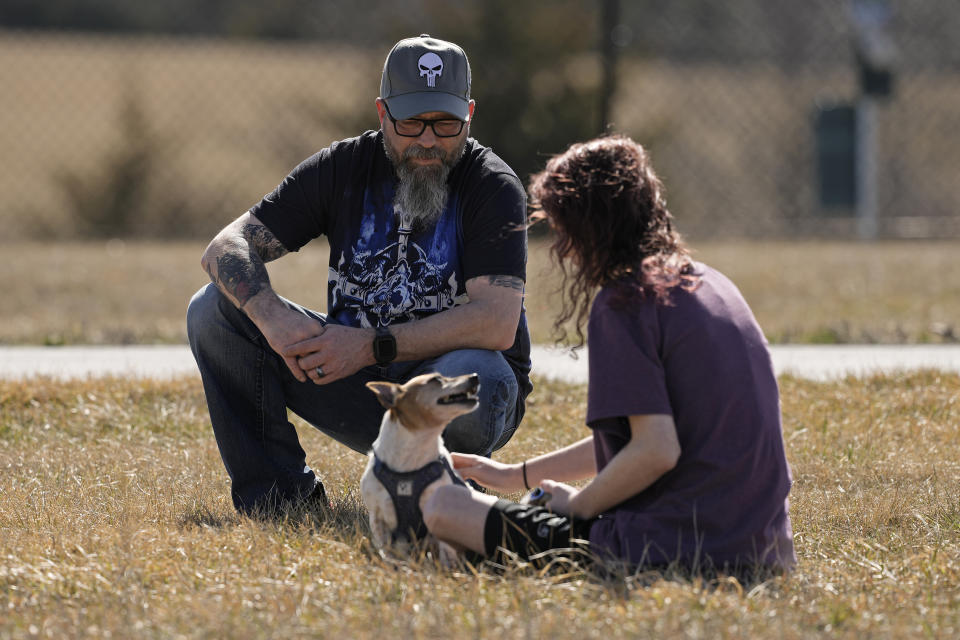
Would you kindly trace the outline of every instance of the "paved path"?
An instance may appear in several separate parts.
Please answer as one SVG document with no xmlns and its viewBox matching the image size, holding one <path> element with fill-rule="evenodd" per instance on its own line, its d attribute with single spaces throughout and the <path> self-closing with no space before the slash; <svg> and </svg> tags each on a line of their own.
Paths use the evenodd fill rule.
<svg viewBox="0 0 960 640">
<path fill-rule="evenodd" d="M 187 346 L 169 346 L 89 347 L 0 347 L 0 378 L 22 378 L 41 375 L 69 378 L 107 375 L 167 378 L 197 373 L 196 366 Z M 788 373 L 807 378 L 823 380 L 852 375 L 868 375 L 874 372 L 931 368 L 960 373 L 960 345 L 908 345 L 850 346 L 785 345 L 771 347 L 776 374 Z M 586 382 L 587 356 L 585 349 L 576 360 L 562 351 L 546 347 L 533 347 L 533 374 L 549 378 L 578 383 Z"/>
</svg>

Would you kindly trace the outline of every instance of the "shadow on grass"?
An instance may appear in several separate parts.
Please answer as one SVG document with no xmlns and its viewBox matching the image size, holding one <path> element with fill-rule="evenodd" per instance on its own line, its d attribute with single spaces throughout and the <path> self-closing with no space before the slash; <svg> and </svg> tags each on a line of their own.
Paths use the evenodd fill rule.
<svg viewBox="0 0 960 640">
<path fill-rule="evenodd" d="M 367 510 L 360 499 L 353 495 L 348 495 L 343 498 L 332 501 L 329 509 L 325 509 L 320 512 L 314 509 L 307 512 L 307 518 L 301 523 L 318 532 L 322 530 L 327 535 L 332 535 L 335 539 L 345 542 L 354 540 L 359 536 L 369 538 L 370 534 L 368 514 Z"/>
<path fill-rule="evenodd" d="M 560 549 L 539 554 L 527 561 L 502 549 L 494 559 L 470 553 L 461 555 L 457 566 L 445 566 L 440 560 L 435 546 L 426 541 L 419 541 L 401 550 L 378 550 L 371 541 L 367 510 L 358 495 L 351 493 L 333 500 L 326 509 L 317 505 L 288 506 L 279 513 L 250 515 L 235 513 L 215 513 L 204 505 L 196 505 L 178 520 L 182 528 L 194 527 L 225 530 L 247 523 L 273 530 L 296 530 L 350 546 L 375 565 L 401 572 L 450 573 L 492 577 L 509 582 L 524 578 L 534 578 L 556 584 L 584 581 L 626 600 L 632 592 L 646 589 L 665 583 L 689 585 L 699 592 L 724 592 L 753 595 L 776 592 L 786 577 L 774 572 L 752 569 L 738 571 L 692 570 L 675 563 L 659 567 L 634 567 L 596 556 L 583 548 Z"/>
<path fill-rule="evenodd" d="M 369 537 L 369 528 L 366 508 L 356 496 L 348 495 L 325 506 L 315 503 L 306 503 L 299 505 L 286 505 L 275 511 L 262 511 L 244 514 L 233 511 L 228 513 L 216 512 L 202 504 L 195 505 L 180 516 L 177 524 L 182 528 L 191 528 L 196 527 L 218 529 L 226 529 L 234 527 L 244 522 L 255 522 L 264 526 L 280 528 L 306 528 L 309 533 L 333 538 L 344 542 L 353 541 L 359 536 Z"/>
<path fill-rule="evenodd" d="M 192 509 L 185 513 L 179 518 L 178 523 L 179 527 L 184 529 L 197 527 L 202 528 L 225 529 L 235 526 L 241 522 L 241 515 L 234 513 L 225 514 L 212 512 L 204 505 L 195 505 Z"/>
</svg>

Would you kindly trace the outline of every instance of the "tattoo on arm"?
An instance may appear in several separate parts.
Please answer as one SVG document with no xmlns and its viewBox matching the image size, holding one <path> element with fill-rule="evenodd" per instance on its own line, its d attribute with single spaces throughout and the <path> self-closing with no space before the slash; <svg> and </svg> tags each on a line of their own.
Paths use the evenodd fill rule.
<svg viewBox="0 0 960 640">
<path fill-rule="evenodd" d="M 217 283 L 223 290 L 234 298 L 241 309 L 249 300 L 260 292 L 265 286 L 269 286 L 269 278 L 263 262 L 252 250 L 248 256 L 244 256 L 234 253 L 228 253 L 217 258 Z"/>
<path fill-rule="evenodd" d="M 265 288 L 270 286 L 269 277 L 264 263 L 278 258 L 287 253 L 286 249 L 265 226 L 247 223 L 240 232 L 249 250 L 245 256 L 241 250 L 226 252 L 216 258 L 216 274 L 208 262 L 207 271 L 212 281 L 226 293 L 235 299 L 238 307 L 242 309 L 248 301 Z"/>
<path fill-rule="evenodd" d="M 488 278 L 489 285 L 510 288 L 523 292 L 524 288 L 524 282 L 520 277 L 501 275 L 490 275 Z"/>
<path fill-rule="evenodd" d="M 242 235 L 247 241 L 252 250 L 261 258 L 263 262 L 269 262 L 285 255 L 288 251 L 269 229 L 261 224 L 247 224 L 243 226 Z"/>
</svg>

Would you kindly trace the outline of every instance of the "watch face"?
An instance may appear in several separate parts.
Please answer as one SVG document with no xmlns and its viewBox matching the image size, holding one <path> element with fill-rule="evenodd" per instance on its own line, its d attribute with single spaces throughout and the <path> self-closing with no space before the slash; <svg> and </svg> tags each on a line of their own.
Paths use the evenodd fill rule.
<svg viewBox="0 0 960 640">
<path fill-rule="evenodd" d="M 380 364 L 385 364 L 395 360 L 397 353 L 396 340 L 394 336 L 388 332 L 378 333 L 374 340 L 373 348 L 376 361 Z"/>
</svg>

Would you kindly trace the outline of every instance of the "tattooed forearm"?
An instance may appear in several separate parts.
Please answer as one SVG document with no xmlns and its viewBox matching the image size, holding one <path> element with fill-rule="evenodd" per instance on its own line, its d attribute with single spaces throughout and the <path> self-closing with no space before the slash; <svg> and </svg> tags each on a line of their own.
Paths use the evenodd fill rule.
<svg viewBox="0 0 960 640">
<path fill-rule="evenodd" d="M 288 251 L 268 228 L 260 224 L 245 224 L 242 229 L 242 235 L 247 241 L 252 250 L 256 252 L 263 262 L 269 262 L 285 255 Z"/>
<path fill-rule="evenodd" d="M 215 282 L 223 291 L 235 299 L 238 307 L 243 308 L 246 303 L 266 287 L 269 287 L 269 278 L 263 261 L 251 251 L 250 255 L 245 257 L 237 254 L 231 253 L 220 256 L 216 259 L 217 271 Z"/>
<path fill-rule="evenodd" d="M 240 226 L 236 224 L 226 228 L 212 245 L 213 249 L 205 260 L 205 267 L 212 281 L 242 309 L 248 301 L 270 285 L 269 278 L 264 263 L 284 255 L 287 251 L 271 232 L 264 225 L 247 223 Z"/>
<path fill-rule="evenodd" d="M 286 249 L 266 226 L 248 221 L 256 219 L 246 214 L 223 229 L 209 245 L 201 261 L 212 282 L 241 309 L 254 297 L 261 292 L 270 288 L 270 281 L 264 263 L 278 258 L 287 253 Z"/>
<path fill-rule="evenodd" d="M 524 282 L 520 277 L 501 275 L 492 275 L 487 277 L 490 285 L 515 289 L 522 292 L 524 289 Z"/>
</svg>

